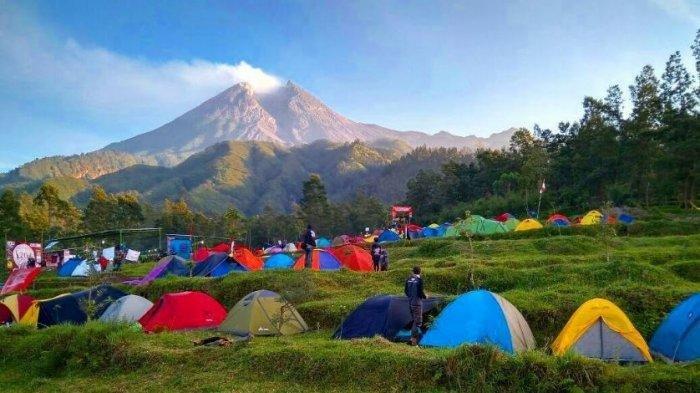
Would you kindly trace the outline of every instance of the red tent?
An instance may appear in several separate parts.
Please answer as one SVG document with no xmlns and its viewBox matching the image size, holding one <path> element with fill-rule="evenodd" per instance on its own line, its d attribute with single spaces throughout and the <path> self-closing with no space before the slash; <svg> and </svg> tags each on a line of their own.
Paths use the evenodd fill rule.
<svg viewBox="0 0 700 393">
<path fill-rule="evenodd" d="M 210 251 L 215 252 L 223 252 L 229 254 L 231 251 L 231 247 L 230 243 L 227 243 L 223 242 L 213 246 L 210 250 Z"/>
<path fill-rule="evenodd" d="M 139 321 L 145 331 L 151 332 L 216 328 L 225 318 L 227 313 L 225 309 L 217 300 L 202 292 L 189 291 L 184 292 L 165 294 L 158 301 Z"/>
<path fill-rule="evenodd" d="M 264 264 L 261 258 L 254 255 L 249 249 L 245 248 L 236 248 L 234 254 L 234 259 L 249 270 L 253 271 L 262 269 Z"/>
<path fill-rule="evenodd" d="M 201 247 L 195 251 L 193 255 L 193 260 L 196 262 L 201 262 L 208 258 L 212 253 L 211 250 L 206 247 Z"/>
<path fill-rule="evenodd" d="M 330 251 L 341 263 L 345 267 L 351 270 L 358 271 L 372 271 L 373 269 L 372 257 L 370 253 L 364 249 L 354 245 L 345 245 L 343 246 L 330 248 Z"/>
<path fill-rule="evenodd" d="M 22 292 L 28 288 L 36 277 L 40 274 L 42 270 L 39 266 L 35 268 L 30 268 L 14 269 L 4 284 L 0 293 L 2 295 L 12 292 Z"/>
<path fill-rule="evenodd" d="M 515 218 L 512 214 L 505 212 L 493 218 L 497 221 L 501 222 L 505 222 L 512 218 Z"/>
</svg>

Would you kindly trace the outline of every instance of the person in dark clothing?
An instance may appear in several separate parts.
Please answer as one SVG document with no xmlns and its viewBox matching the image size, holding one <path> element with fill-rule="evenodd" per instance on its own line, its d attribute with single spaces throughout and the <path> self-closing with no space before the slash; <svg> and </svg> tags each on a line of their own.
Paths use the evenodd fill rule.
<svg viewBox="0 0 700 393">
<path fill-rule="evenodd" d="M 373 242 L 371 246 L 371 253 L 373 264 L 373 269 L 376 273 L 376 271 L 380 271 L 380 266 L 381 252 L 382 248 L 379 243 L 379 238 L 375 237 Z"/>
<path fill-rule="evenodd" d="M 305 268 L 312 268 L 312 252 L 316 245 L 316 235 L 312 228 L 313 227 L 309 224 L 304 234 L 303 239 L 303 243 L 305 255 Z"/>
<path fill-rule="evenodd" d="M 420 275 L 421 271 L 420 267 L 415 266 L 412 271 L 412 275 L 406 280 L 405 287 L 405 295 L 408 297 L 410 310 L 413 321 L 411 331 L 411 345 L 416 345 L 421 334 L 422 322 L 422 300 L 426 298 L 423 287 L 423 281 Z"/>
<path fill-rule="evenodd" d="M 385 248 L 381 248 L 380 259 L 380 271 L 387 271 L 388 269 L 388 253 L 386 249 Z"/>
</svg>

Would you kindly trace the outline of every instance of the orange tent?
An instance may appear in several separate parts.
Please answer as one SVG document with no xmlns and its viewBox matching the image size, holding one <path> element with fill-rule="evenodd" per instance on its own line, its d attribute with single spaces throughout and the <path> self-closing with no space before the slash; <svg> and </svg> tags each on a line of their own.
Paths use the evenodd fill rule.
<svg viewBox="0 0 700 393">
<path fill-rule="evenodd" d="M 373 269 L 372 257 L 370 253 L 363 248 L 353 245 L 343 245 L 343 246 L 331 248 L 331 252 L 341 263 L 345 267 L 351 270 L 358 271 L 372 271 Z"/>
<path fill-rule="evenodd" d="M 249 249 L 245 248 L 237 248 L 234 252 L 234 259 L 249 270 L 253 271 L 262 269 L 264 264 L 262 259 L 252 253 Z"/>
</svg>

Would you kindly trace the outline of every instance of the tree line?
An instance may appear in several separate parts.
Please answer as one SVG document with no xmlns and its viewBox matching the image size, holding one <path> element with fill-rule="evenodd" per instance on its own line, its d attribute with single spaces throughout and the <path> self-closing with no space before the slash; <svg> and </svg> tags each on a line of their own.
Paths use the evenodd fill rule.
<svg viewBox="0 0 700 393">
<path fill-rule="evenodd" d="M 509 147 L 499 150 L 479 150 L 467 163 L 448 162 L 438 171 L 420 171 L 407 185 L 406 202 L 417 210 L 417 219 L 425 221 L 449 220 L 463 215 L 465 210 L 491 215 L 506 211 L 520 215 L 535 214 L 539 201 L 538 191 L 544 180 L 546 187 L 542 201 L 543 210 L 576 213 L 599 207 L 607 201 L 615 205 L 649 206 L 674 204 L 686 208 L 692 208 L 697 195 L 700 151 L 700 86 L 697 82 L 700 72 L 700 29 L 691 47 L 695 60 L 695 69 L 693 74 L 683 65 L 680 52 L 671 54 L 660 77 L 651 65 L 644 66 L 629 89 L 631 107 L 626 115 L 622 87 L 612 85 L 604 98 L 584 97 L 583 114 L 579 121 L 560 123 L 556 132 L 535 125 L 533 131 L 521 128 L 513 135 Z"/>
</svg>

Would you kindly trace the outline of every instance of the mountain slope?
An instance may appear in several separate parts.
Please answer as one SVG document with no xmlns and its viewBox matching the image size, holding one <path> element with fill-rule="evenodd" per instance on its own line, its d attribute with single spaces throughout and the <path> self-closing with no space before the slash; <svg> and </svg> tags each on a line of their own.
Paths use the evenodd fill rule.
<svg viewBox="0 0 700 393">
<path fill-rule="evenodd" d="M 109 145 L 104 149 L 121 151 L 137 155 L 149 155 L 154 157 L 160 165 L 173 166 L 191 155 L 219 142 L 234 140 L 239 141 L 261 141 L 272 142 L 287 146 L 295 146 L 325 139 L 337 143 L 357 141 L 369 142 L 380 140 L 400 140 L 413 147 L 424 145 L 431 147 L 454 147 L 475 149 L 479 147 L 501 148 L 514 130 L 507 130 L 488 138 L 457 136 L 444 131 L 431 135 L 416 131 L 402 132 L 371 124 L 355 122 L 337 113 L 315 97 L 291 81 L 284 86 L 264 94 L 257 94 L 248 83 L 240 83 L 226 90 L 172 121 L 152 131 Z"/>
<path fill-rule="evenodd" d="M 249 214 L 257 213 L 267 206 L 289 212 L 301 196 L 301 184 L 312 173 L 320 173 L 332 200 L 344 200 L 359 192 L 375 196 L 387 202 L 393 202 L 404 198 L 406 180 L 420 169 L 435 169 L 450 159 L 466 159 L 466 153 L 453 149 L 434 149 L 422 148 L 406 155 L 399 151 L 378 148 L 359 142 L 337 144 L 324 141 L 288 148 L 275 143 L 251 141 L 229 141 L 214 145 L 171 168 L 137 165 L 93 180 L 110 192 L 136 191 L 145 201 L 158 206 L 165 199 L 183 199 L 200 211 L 220 213 L 232 205 Z"/>
</svg>

